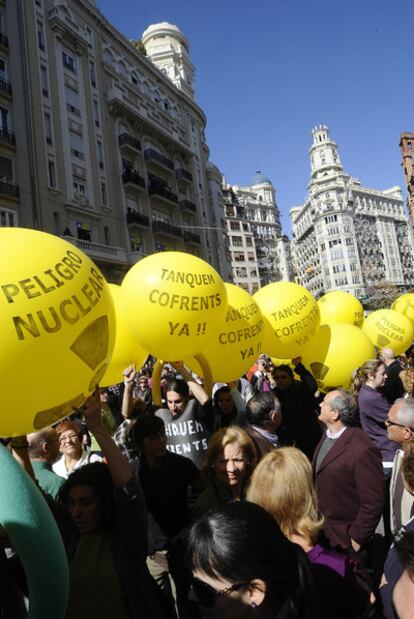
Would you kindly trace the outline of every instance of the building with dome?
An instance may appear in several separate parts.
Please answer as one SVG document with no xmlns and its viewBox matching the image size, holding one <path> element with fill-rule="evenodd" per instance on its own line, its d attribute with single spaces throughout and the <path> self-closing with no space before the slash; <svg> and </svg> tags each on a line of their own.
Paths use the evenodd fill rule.
<svg viewBox="0 0 414 619">
<path fill-rule="evenodd" d="M 393 285 L 403 290 L 414 285 L 414 260 L 411 233 L 407 224 L 407 216 L 404 210 L 401 189 L 397 186 L 384 190 L 378 190 L 364 187 L 359 180 L 346 173 L 340 160 L 337 144 L 331 139 L 327 125 L 320 125 L 312 130 L 313 141 L 310 148 L 311 178 L 308 188 L 308 196 L 304 204 L 291 209 L 291 216 L 293 236 L 292 251 L 297 279 L 317 297 L 331 290 L 342 290 L 350 292 L 362 299 L 374 293 L 377 287 L 386 283 Z"/>
<path fill-rule="evenodd" d="M 205 137 L 206 116 L 195 100 L 194 67 L 191 62 L 189 43 L 178 27 L 165 22 L 148 26 L 139 42 L 130 41 L 112 26 L 91 0 L 17 0 L 0 3 L 0 171 L 0 225 L 36 228 L 61 236 L 86 252 L 100 267 L 110 281 L 119 281 L 131 265 L 146 255 L 163 250 L 183 250 L 206 259 L 225 277 L 229 276 L 229 263 L 226 242 L 223 200 L 216 194 L 221 193 L 221 174 L 209 160 L 209 150 Z"/>
<path fill-rule="evenodd" d="M 290 281 L 293 277 L 290 254 L 290 246 L 288 238 L 282 234 L 279 210 L 277 206 L 275 189 L 270 179 L 260 171 L 257 171 L 248 186 L 233 185 L 225 187 L 231 190 L 236 198 L 239 209 L 243 209 L 243 221 L 240 221 L 240 229 L 243 230 L 243 226 L 247 227 L 248 233 L 252 235 L 258 265 L 253 265 L 250 259 L 246 264 L 233 264 L 233 276 L 241 286 L 244 280 L 248 289 L 257 289 L 271 282 L 283 280 Z M 240 248 L 234 247 L 235 233 L 237 224 L 230 218 L 228 222 L 228 232 L 230 239 L 230 248 L 233 253 L 240 254 Z M 244 277 L 240 279 L 239 272 L 242 272 Z M 245 241 L 250 243 L 249 235 Z"/>
</svg>

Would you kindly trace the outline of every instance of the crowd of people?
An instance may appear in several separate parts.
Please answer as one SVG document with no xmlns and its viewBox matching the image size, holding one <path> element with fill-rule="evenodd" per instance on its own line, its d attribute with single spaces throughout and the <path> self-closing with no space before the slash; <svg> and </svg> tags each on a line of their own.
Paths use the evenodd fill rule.
<svg viewBox="0 0 414 619">
<path fill-rule="evenodd" d="M 216 383 L 210 398 L 201 380 L 181 362 L 165 365 L 161 374 L 162 407 L 155 405 L 151 397 L 152 363 L 150 359 L 143 368 L 127 367 L 121 384 L 94 392 L 79 410 L 59 424 L 8 442 L 9 449 L 42 491 L 57 522 L 67 554 L 70 578 L 67 619 L 136 619 L 258 618 L 407 619 L 414 617 L 414 370 L 411 359 L 396 359 L 388 347 L 353 372 L 349 390 L 338 387 L 322 395 L 315 380 L 297 357 L 290 364 L 274 366 L 271 359 L 263 353 L 246 375 L 230 384 Z M 27 584 L 12 542 L 3 531 L 0 570 L 0 617 L 25 617 L 27 604 Z"/>
</svg>

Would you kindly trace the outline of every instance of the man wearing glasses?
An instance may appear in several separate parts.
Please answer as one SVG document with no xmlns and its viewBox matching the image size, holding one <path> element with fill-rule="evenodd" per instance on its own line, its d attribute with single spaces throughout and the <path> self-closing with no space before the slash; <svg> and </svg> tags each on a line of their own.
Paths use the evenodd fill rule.
<svg viewBox="0 0 414 619">
<path fill-rule="evenodd" d="M 404 487 L 401 470 L 401 465 L 403 457 L 403 447 L 409 440 L 414 438 L 414 398 L 398 398 L 389 411 L 385 423 L 389 439 L 399 444 L 400 447 L 395 454 L 390 485 L 390 521 L 392 530 L 397 531 L 410 519 L 414 501 L 414 497 Z"/>
</svg>

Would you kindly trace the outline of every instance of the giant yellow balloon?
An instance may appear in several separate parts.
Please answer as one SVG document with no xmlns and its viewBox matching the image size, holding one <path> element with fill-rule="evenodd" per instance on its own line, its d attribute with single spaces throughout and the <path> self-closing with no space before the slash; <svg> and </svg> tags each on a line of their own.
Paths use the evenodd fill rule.
<svg viewBox="0 0 414 619">
<path fill-rule="evenodd" d="M 320 324 L 342 323 L 351 324 L 361 329 L 363 323 L 364 317 L 363 307 L 359 300 L 352 294 L 344 291 L 332 291 L 324 295 L 318 300 L 318 304 L 320 312 Z"/>
<path fill-rule="evenodd" d="M 1 336 L 0 359 L 0 383 L 3 387 L 0 417 L 0 436 L 9 436 L 23 434 L 38 430 L 57 421 L 72 412 L 73 408 L 81 405 L 105 373 L 112 352 L 115 336 L 115 320 L 113 303 L 104 277 L 94 263 L 75 246 L 55 236 L 29 229 L 0 228 L 0 328 Z"/>
<path fill-rule="evenodd" d="M 235 285 L 227 283 L 225 285 L 227 293 L 228 304 L 225 316 L 225 320 L 219 331 L 206 346 L 203 351 L 203 355 L 209 364 L 212 374 L 213 381 L 226 383 L 239 379 L 254 363 L 262 349 L 262 338 L 264 323 L 259 307 L 250 294 L 243 289 Z M 199 364 L 194 364 L 192 360 L 188 360 L 188 364 L 194 371 L 199 372 Z"/>
<path fill-rule="evenodd" d="M 388 347 L 392 349 L 396 355 L 403 353 L 412 343 L 414 335 L 414 327 L 410 320 L 402 314 L 392 309 L 381 309 L 371 313 L 365 320 L 363 326 L 363 331 L 368 335 L 375 346 L 379 349 L 384 347 Z"/>
<path fill-rule="evenodd" d="M 397 298 L 390 308 L 404 315 L 414 324 L 414 293 L 406 293 Z"/>
<path fill-rule="evenodd" d="M 322 324 L 315 338 L 302 350 L 302 362 L 312 373 L 317 381 L 319 389 L 323 391 L 340 387 L 348 387 L 350 383 L 352 372 L 367 360 L 375 357 L 375 350 L 371 341 L 363 331 L 352 325 L 335 323 L 333 324 Z"/>
<path fill-rule="evenodd" d="M 259 306 L 267 324 L 263 349 L 271 356 L 286 358 L 293 358 L 301 354 L 302 349 L 315 335 L 318 329 L 320 321 L 319 309 L 316 301 L 309 291 L 297 284 L 289 282 L 276 282 L 268 285 L 260 289 L 253 297 Z"/>
<path fill-rule="evenodd" d="M 113 284 L 108 284 L 112 299 L 114 304 L 116 317 L 116 336 L 115 343 L 110 363 L 108 368 L 100 382 L 101 387 L 113 385 L 123 381 L 122 371 L 134 362 L 137 370 L 142 367 L 148 355 L 135 341 L 121 316 L 119 308 L 120 298 L 120 286 Z"/>
<path fill-rule="evenodd" d="M 131 268 L 122 282 L 120 304 L 122 316 L 139 345 L 153 355 L 164 360 L 173 361 L 202 352 L 208 341 L 212 339 L 219 329 L 227 308 L 227 296 L 224 283 L 219 275 L 208 263 L 197 257 L 181 252 L 160 252 L 142 259 Z"/>
</svg>

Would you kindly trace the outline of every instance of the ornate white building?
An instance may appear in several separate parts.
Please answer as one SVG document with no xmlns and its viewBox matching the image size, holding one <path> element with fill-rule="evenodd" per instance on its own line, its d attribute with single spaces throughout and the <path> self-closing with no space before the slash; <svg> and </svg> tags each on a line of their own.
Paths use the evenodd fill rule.
<svg viewBox="0 0 414 619">
<path fill-rule="evenodd" d="M 274 186 L 267 176 L 258 171 L 254 176 L 249 186 L 232 185 L 231 188 L 237 198 L 238 204 L 244 208 L 245 219 L 249 222 L 256 246 L 260 283 L 261 287 L 270 282 L 292 279 L 289 241 L 282 234 L 279 210 L 277 206 Z"/>
<path fill-rule="evenodd" d="M 322 125 L 312 130 L 313 142 L 310 150 L 311 180 L 308 186 L 308 197 L 305 204 L 291 209 L 291 216 L 293 236 L 292 250 L 297 280 L 317 297 L 331 290 L 346 290 L 363 299 L 367 295 L 370 288 L 385 282 L 404 288 L 414 285 L 414 261 L 413 250 L 404 209 L 401 190 L 398 186 L 381 191 L 363 187 L 358 179 L 352 177 L 344 171 L 335 142 L 331 140 L 327 126 Z"/>
<path fill-rule="evenodd" d="M 194 99 L 194 68 L 190 59 L 188 41 L 176 26 L 165 23 L 150 26 L 143 34 L 144 48 L 129 41 L 109 23 L 91 0 L 0 0 L 0 224 L 36 228 L 61 236 L 80 247 L 96 261 L 111 281 L 120 280 L 128 267 L 144 256 L 163 249 L 184 250 L 204 258 L 226 277 L 227 268 L 223 234 L 216 235 L 217 228 L 223 227 L 224 205 L 213 191 L 216 175 L 208 161 L 209 151 L 205 138 L 206 116 Z"/>
<path fill-rule="evenodd" d="M 225 208 L 225 215 L 227 227 L 227 234 L 229 241 L 230 262 L 233 282 L 244 289 L 251 294 L 254 294 L 260 287 L 259 265 L 257 256 L 255 240 L 250 223 L 247 218 L 245 206 L 239 203 L 239 200 L 232 187 L 225 185 L 222 190 Z"/>
</svg>

